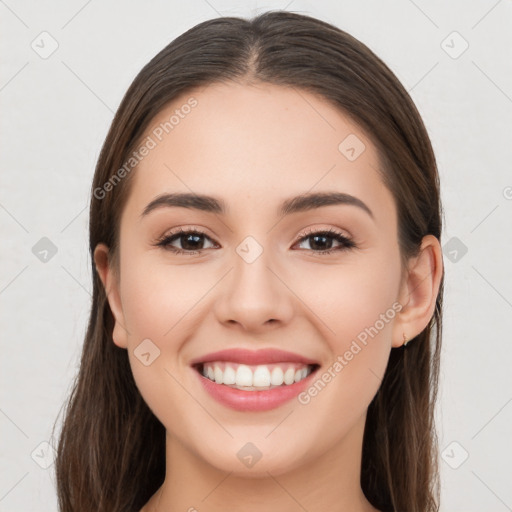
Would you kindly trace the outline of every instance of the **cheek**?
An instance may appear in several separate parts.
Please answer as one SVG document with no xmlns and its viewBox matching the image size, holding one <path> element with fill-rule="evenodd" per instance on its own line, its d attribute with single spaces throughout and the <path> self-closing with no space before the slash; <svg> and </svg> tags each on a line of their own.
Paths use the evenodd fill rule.
<svg viewBox="0 0 512 512">
<path fill-rule="evenodd" d="M 202 297 L 215 282 L 211 273 L 202 272 L 198 267 L 149 263 L 146 258 L 142 258 L 139 263 L 133 258 L 129 263 L 129 267 L 123 276 L 122 295 L 124 312 L 131 344 L 136 343 L 139 337 L 154 339 L 167 342 L 173 338 L 187 325 Z"/>
<path fill-rule="evenodd" d="M 144 255 L 139 258 L 132 254 L 131 258 L 126 261 L 123 270 L 121 291 L 124 316 L 128 333 L 128 353 L 134 379 L 139 390 L 146 403 L 157 417 L 165 424 L 169 424 L 170 420 L 166 415 L 170 409 L 169 404 L 178 409 L 190 407 L 190 399 L 178 383 L 183 381 L 184 376 L 178 361 L 181 346 L 187 342 L 198 322 L 197 316 L 202 308 L 198 307 L 201 299 L 213 285 L 213 276 L 204 275 L 195 268 L 151 262 Z M 183 428 L 182 417 L 173 417 L 172 422 L 175 428 Z"/>
<path fill-rule="evenodd" d="M 369 404 L 378 388 L 385 371 L 392 343 L 393 324 L 400 306 L 397 301 L 401 272 L 399 255 L 390 249 L 389 253 L 381 252 L 379 255 L 355 258 L 345 265 L 336 267 L 324 268 L 319 272 L 303 279 L 302 287 L 303 293 L 315 283 L 317 291 L 322 283 L 322 293 L 310 294 L 309 307 L 321 317 L 330 359 L 323 361 L 325 368 L 330 369 L 330 373 L 325 379 L 334 383 L 326 386 L 333 391 L 323 394 L 322 400 L 326 400 L 325 410 L 335 410 L 338 404 L 351 404 L 360 411 Z M 323 389 L 321 383 L 318 388 Z"/>
<path fill-rule="evenodd" d="M 329 328 L 325 336 L 328 349 L 329 358 L 323 362 L 321 371 L 308 389 L 298 398 L 306 411 L 313 411 L 318 420 L 316 425 L 332 424 L 337 426 L 327 431 L 320 432 L 313 431 L 313 435 L 324 437 L 324 443 L 332 442 L 334 438 L 345 435 L 351 426 L 362 416 L 377 392 L 385 372 L 390 353 L 392 328 L 399 306 L 396 301 L 400 271 L 399 266 L 388 266 L 383 264 L 379 266 L 374 264 L 358 269 L 353 265 L 348 272 L 334 272 L 326 287 L 328 300 L 319 298 L 312 308 L 322 312 L 322 320 Z"/>
<path fill-rule="evenodd" d="M 320 266 L 307 272 L 296 272 L 297 277 L 296 288 L 306 303 L 320 319 L 325 327 L 326 338 L 330 340 L 334 349 L 341 350 L 367 328 L 376 324 L 382 338 L 388 338 L 396 311 L 393 306 L 398 296 L 401 271 L 398 255 L 381 253 L 373 256 L 363 256 L 356 255 L 340 265 Z M 385 315 L 383 324 L 381 316 Z"/>
</svg>

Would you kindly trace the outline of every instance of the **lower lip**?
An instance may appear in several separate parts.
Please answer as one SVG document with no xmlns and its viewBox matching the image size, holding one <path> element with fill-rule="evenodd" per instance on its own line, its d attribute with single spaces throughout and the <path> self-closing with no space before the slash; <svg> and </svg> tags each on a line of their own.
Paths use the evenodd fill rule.
<svg viewBox="0 0 512 512">
<path fill-rule="evenodd" d="M 240 411 L 265 411 L 274 409 L 293 399 L 307 387 L 317 372 L 316 370 L 312 372 L 304 379 L 296 383 L 289 385 L 283 385 L 272 389 L 259 391 L 244 391 L 224 385 L 218 384 L 203 376 L 195 368 L 194 371 L 200 380 L 205 389 L 215 400 L 228 407 Z"/>
</svg>

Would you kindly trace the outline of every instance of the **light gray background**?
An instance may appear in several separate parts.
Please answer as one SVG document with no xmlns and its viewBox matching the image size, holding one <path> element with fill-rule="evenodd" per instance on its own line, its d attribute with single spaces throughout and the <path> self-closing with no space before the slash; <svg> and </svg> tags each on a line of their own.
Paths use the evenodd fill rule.
<svg viewBox="0 0 512 512">
<path fill-rule="evenodd" d="M 122 95 L 143 65 L 174 38 L 199 22 L 221 15 L 250 16 L 269 9 L 282 9 L 309 14 L 339 26 L 364 42 L 388 64 L 412 95 L 429 130 L 439 165 L 445 214 L 444 235 L 446 275 L 445 324 L 438 425 L 442 451 L 442 512 L 500 512 L 512 509 L 511 465 L 512 381 L 512 269 L 511 265 L 512 185 L 512 60 L 512 2 L 508 0 L 431 2 L 417 0 L 373 1 L 272 2 L 208 0 L 155 2 L 87 1 L 36 2 L 0 0 L 1 67 L 0 82 L 1 173 L 0 214 L 2 233 L 0 278 L 1 324 L 1 383 L 0 406 L 1 450 L 0 511 L 56 511 L 52 453 L 47 443 L 52 425 L 68 393 L 77 365 L 89 314 L 91 281 L 87 234 L 89 190 L 100 147 Z M 57 246 L 57 253 L 43 263 L 31 249 L 45 236 Z M 45 30 L 58 42 L 58 49 L 44 60 L 30 45 L 42 52 L 51 48 L 49 36 L 39 36 Z M 459 56 L 466 40 L 470 47 Z"/>
</svg>

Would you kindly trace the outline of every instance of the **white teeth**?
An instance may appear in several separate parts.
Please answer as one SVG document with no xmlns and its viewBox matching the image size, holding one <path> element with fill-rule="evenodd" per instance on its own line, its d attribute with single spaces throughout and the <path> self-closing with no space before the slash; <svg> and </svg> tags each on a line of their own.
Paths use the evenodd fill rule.
<svg viewBox="0 0 512 512">
<path fill-rule="evenodd" d="M 288 368 L 284 374 L 284 383 L 288 385 L 290 385 L 294 383 L 294 380 L 295 372 L 294 368 Z"/>
<path fill-rule="evenodd" d="M 215 382 L 218 384 L 222 384 L 223 382 L 223 373 L 221 369 L 217 366 L 214 367 L 214 372 Z"/>
<path fill-rule="evenodd" d="M 253 381 L 252 385 L 256 387 L 266 387 L 270 386 L 270 373 L 269 369 L 265 366 L 258 366 L 255 371 L 253 375 Z"/>
<path fill-rule="evenodd" d="M 236 384 L 236 374 L 234 369 L 230 366 L 226 366 L 224 370 L 223 381 L 223 383 L 227 385 L 231 385 Z"/>
<path fill-rule="evenodd" d="M 253 386 L 253 374 L 251 370 L 248 366 L 244 365 L 239 365 L 236 371 L 236 386 Z"/>
<path fill-rule="evenodd" d="M 303 379 L 307 376 L 307 368 L 303 368 L 303 369 L 298 370 L 295 372 L 294 381 L 297 382 Z"/>
<path fill-rule="evenodd" d="M 282 385 L 284 381 L 284 376 L 283 371 L 280 367 L 276 367 L 272 370 L 271 379 L 271 384 L 277 386 L 278 386 Z"/>
<path fill-rule="evenodd" d="M 202 372 L 203 376 L 216 383 L 247 390 L 267 389 L 283 385 L 290 385 L 300 381 L 307 377 L 312 371 L 312 366 L 295 363 L 281 363 L 265 365 L 250 366 L 243 364 L 220 362 L 209 362 L 203 364 Z"/>
</svg>

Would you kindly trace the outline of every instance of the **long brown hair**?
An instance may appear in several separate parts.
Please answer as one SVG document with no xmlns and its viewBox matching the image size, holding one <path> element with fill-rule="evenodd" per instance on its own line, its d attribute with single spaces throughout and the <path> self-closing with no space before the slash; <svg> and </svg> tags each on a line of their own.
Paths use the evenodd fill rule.
<svg viewBox="0 0 512 512">
<path fill-rule="evenodd" d="M 140 71 L 125 95 L 115 115 L 97 163 L 91 191 L 89 236 L 93 281 L 92 307 L 78 373 L 65 408 L 55 464 L 58 499 L 61 512 L 139 511 L 165 480 L 165 429 L 145 403 L 134 382 L 126 351 L 112 342 L 113 318 L 104 289 L 94 263 L 94 248 L 104 242 L 110 249 L 113 266 L 117 268 L 120 216 L 130 190 L 132 171 L 107 191 L 104 186 L 129 158 L 154 116 L 175 97 L 195 87 L 218 82 L 237 81 L 241 83 L 263 82 L 292 87 L 322 96 L 366 131 L 379 152 L 381 176 L 393 195 L 398 213 L 399 242 L 403 261 L 417 253 L 424 235 L 431 234 L 440 239 L 442 215 L 437 167 L 429 137 L 415 105 L 392 71 L 365 45 L 341 29 L 311 17 L 283 11 L 269 11 L 250 20 L 226 16 L 200 23 L 171 42 Z M 434 408 L 437 393 L 441 332 L 443 281 L 442 277 L 434 314 L 427 328 L 405 347 L 393 348 L 381 386 L 368 409 L 362 452 L 361 486 L 368 500 L 381 511 L 431 512 L 439 510 L 439 489 Z"/>
</svg>

